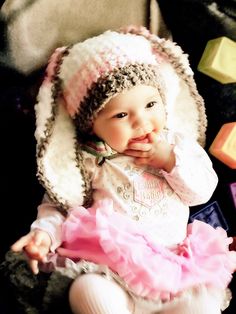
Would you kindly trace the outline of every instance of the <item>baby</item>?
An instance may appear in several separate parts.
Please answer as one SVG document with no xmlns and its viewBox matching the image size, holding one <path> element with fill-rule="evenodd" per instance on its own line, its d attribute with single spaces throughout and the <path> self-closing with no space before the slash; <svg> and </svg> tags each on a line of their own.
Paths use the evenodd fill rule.
<svg viewBox="0 0 236 314">
<path fill-rule="evenodd" d="M 160 40 L 145 29 L 137 33 L 133 30 L 126 33 L 110 31 L 72 46 L 57 49 L 49 63 L 46 77 L 39 94 L 39 101 L 36 108 L 37 118 L 38 166 L 40 179 L 47 191 L 43 203 L 39 206 L 37 220 L 31 225 L 31 231 L 12 245 L 12 250 L 18 252 L 24 250 L 34 273 L 45 270 L 48 264 L 55 270 L 74 279 L 69 292 L 69 303 L 73 313 L 93 314 L 158 313 L 204 314 L 207 308 L 209 313 L 220 314 L 226 289 L 236 265 L 235 253 L 228 250 L 229 241 L 224 230 L 214 228 L 198 220 L 188 225 L 189 207 L 207 202 L 211 196 L 217 184 L 217 178 L 209 158 L 194 136 L 173 130 L 168 125 L 170 107 L 167 102 L 174 86 L 165 86 L 162 65 L 167 62 L 177 69 L 176 60 L 168 60 L 161 48 Z M 200 103 L 197 92 L 191 84 L 191 93 L 185 95 Z"/>
</svg>

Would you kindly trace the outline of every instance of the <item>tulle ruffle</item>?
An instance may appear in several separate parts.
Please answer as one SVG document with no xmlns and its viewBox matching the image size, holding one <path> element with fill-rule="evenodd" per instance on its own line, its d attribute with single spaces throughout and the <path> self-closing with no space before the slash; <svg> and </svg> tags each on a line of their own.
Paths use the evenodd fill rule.
<svg viewBox="0 0 236 314">
<path fill-rule="evenodd" d="M 231 240 L 222 228 L 215 229 L 206 223 L 196 220 L 187 226 L 187 235 L 184 241 L 175 247 L 167 248 L 157 243 L 148 232 L 139 224 L 127 217 L 114 211 L 112 201 L 104 200 L 99 202 L 90 209 L 80 207 L 73 210 L 63 225 L 62 229 L 63 237 L 63 246 L 57 249 L 59 254 L 75 260 L 84 259 L 99 264 L 107 265 L 110 269 L 118 274 L 127 284 L 132 291 L 139 296 L 151 299 L 168 299 L 191 287 L 201 284 L 212 286 L 222 289 L 226 288 L 232 277 L 232 273 L 236 267 L 236 253 L 228 250 Z"/>
</svg>

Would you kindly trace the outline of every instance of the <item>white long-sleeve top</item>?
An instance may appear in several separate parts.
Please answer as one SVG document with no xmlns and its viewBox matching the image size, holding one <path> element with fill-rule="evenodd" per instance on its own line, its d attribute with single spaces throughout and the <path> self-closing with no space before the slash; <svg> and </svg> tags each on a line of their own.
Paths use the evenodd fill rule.
<svg viewBox="0 0 236 314">
<path fill-rule="evenodd" d="M 112 199 L 114 204 L 114 209 L 130 217 L 139 223 L 147 226 L 148 230 L 159 243 L 167 246 L 171 246 L 181 242 L 186 237 L 186 228 L 189 216 L 189 206 L 198 205 L 207 202 L 210 198 L 218 182 L 217 176 L 212 167 L 212 163 L 203 148 L 194 141 L 184 138 L 179 134 L 163 133 L 163 135 L 174 148 L 176 160 L 175 166 L 169 174 L 163 170 L 151 168 L 150 166 L 137 166 L 134 162 L 134 158 L 129 156 L 119 155 L 110 159 L 106 159 L 102 165 L 98 166 L 94 155 L 84 151 L 83 154 L 85 165 L 92 181 L 93 195 L 94 202 L 106 198 Z M 32 229 L 37 228 L 47 231 L 51 237 L 52 241 L 52 245 L 51 250 L 54 251 L 61 243 L 61 226 L 65 218 L 60 212 L 56 210 L 56 205 L 51 203 L 46 197 L 43 202 L 38 208 L 38 215 L 37 219 L 31 226 Z"/>
</svg>

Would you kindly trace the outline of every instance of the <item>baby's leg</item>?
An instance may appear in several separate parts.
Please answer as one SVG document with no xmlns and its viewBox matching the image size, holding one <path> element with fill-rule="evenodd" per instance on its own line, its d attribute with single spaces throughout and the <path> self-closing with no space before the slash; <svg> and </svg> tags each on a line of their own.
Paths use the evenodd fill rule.
<svg viewBox="0 0 236 314">
<path fill-rule="evenodd" d="M 203 286 L 193 290 L 185 295 L 172 307 L 161 312 L 161 314 L 204 314 L 208 313 L 213 314 L 220 314 L 221 312 L 220 307 L 221 309 L 223 295 L 221 291 L 214 289 L 209 289 Z"/>
<path fill-rule="evenodd" d="M 106 279 L 100 275 L 96 274 L 85 274 L 75 279 L 70 289 L 69 296 L 69 300 L 71 308 L 73 313 L 78 314 L 131 314 L 133 311 L 133 305 L 132 301 L 128 295 L 115 281 Z"/>
</svg>

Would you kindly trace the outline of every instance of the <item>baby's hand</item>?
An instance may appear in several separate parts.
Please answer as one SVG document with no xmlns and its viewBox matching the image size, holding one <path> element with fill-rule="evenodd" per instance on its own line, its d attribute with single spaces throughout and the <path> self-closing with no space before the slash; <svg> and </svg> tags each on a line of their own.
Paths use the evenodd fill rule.
<svg viewBox="0 0 236 314">
<path fill-rule="evenodd" d="M 135 157 L 136 159 L 135 161 L 137 165 L 149 165 L 155 168 L 163 169 L 168 172 L 172 170 L 175 165 L 175 156 L 173 150 L 173 146 L 168 143 L 168 142 L 158 139 L 156 134 L 152 132 L 148 136 L 148 140 L 143 142 L 131 142 L 128 147 L 128 148 L 124 153 L 127 155 Z"/>
<path fill-rule="evenodd" d="M 38 262 L 44 262 L 46 261 L 46 257 L 49 252 L 51 244 L 51 239 L 48 233 L 44 231 L 36 229 L 29 232 L 29 233 L 22 237 L 11 246 L 11 249 L 15 252 L 19 252 L 24 250 L 24 251 L 28 257 L 29 261 L 28 261 L 31 268 L 34 274 L 37 274 L 39 270 L 38 267 Z"/>
</svg>

